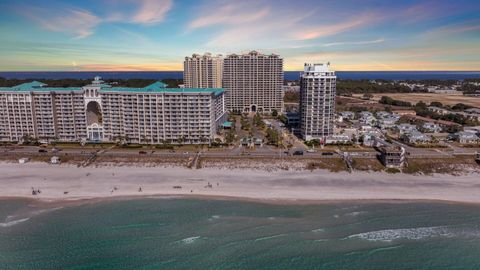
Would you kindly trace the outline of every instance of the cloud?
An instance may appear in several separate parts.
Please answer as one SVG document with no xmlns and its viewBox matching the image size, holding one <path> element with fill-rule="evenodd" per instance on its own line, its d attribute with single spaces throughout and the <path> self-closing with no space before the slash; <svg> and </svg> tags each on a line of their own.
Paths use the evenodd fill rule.
<svg viewBox="0 0 480 270">
<path fill-rule="evenodd" d="M 173 5 L 173 0 L 140 0 L 135 3 L 139 5 L 138 11 L 128 14 L 123 12 L 111 11 L 104 16 L 100 17 L 85 9 L 75 7 L 65 6 L 45 7 L 29 5 L 19 5 L 14 8 L 16 12 L 29 19 L 39 24 L 40 27 L 48 31 L 65 33 L 77 38 L 85 38 L 94 34 L 95 29 L 98 25 L 106 23 L 119 23 L 117 22 L 152 25 L 164 21 L 166 15 Z"/>
<path fill-rule="evenodd" d="M 336 42 L 326 43 L 322 45 L 325 47 L 339 46 L 346 45 L 364 45 L 381 43 L 385 42 L 385 39 L 381 38 L 380 39 L 363 41 L 359 41 L 343 42 Z"/>
<path fill-rule="evenodd" d="M 38 23 L 43 28 L 50 31 L 66 33 L 78 38 L 84 38 L 92 35 L 96 26 L 101 23 L 101 19 L 92 13 L 86 10 L 77 8 L 63 8 L 63 9 L 54 11 L 50 9 L 30 6 L 25 6 L 20 8 L 20 12 L 26 17 Z"/>
<path fill-rule="evenodd" d="M 155 64 L 150 63 L 136 64 L 121 63 L 119 64 L 86 64 L 78 67 L 80 70 L 91 71 L 166 71 L 183 70 L 183 65 L 179 62 L 160 62 Z"/>
<path fill-rule="evenodd" d="M 137 12 L 132 18 L 132 22 L 136 23 L 145 24 L 156 24 L 162 22 L 165 18 L 166 15 L 173 5 L 173 0 L 143 0 L 141 3 L 140 8 Z"/>
<path fill-rule="evenodd" d="M 318 24 L 312 27 L 305 27 L 305 30 L 301 30 L 295 33 L 293 37 L 298 40 L 308 40 L 315 39 L 327 36 L 331 36 L 340 33 L 348 31 L 369 24 L 375 20 L 375 16 L 372 14 L 368 14 L 356 17 L 355 17 L 349 21 L 333 24 L 327 24 L 329 25 L 322 24 Z"/>
<path fill-rule="evenodd" d="M 265 18 L 269 14 L 270 8 L 268 7 L 259 7 L 258 10 L 250 10 L 251 6 L 250 4 L 246 5 L 241 3 L 230 3 L 220 7 L 214 12 L 212 12 L 211 8 L 204 12 L 205 14 L 197 18 L 191 22 L 188 26 L 189 30 L 215 25 L 224 24 L 235 25 L 247 23 L 259 20 Z"/>
<path fill-rule="evenodd" d="M 480 30 L 480 20 L 470 20 L 472 21 L 467 21 L 455 24 L 447 25 L 439 27 L 436 28 L 426 33 L 425 34 L 426 37 L 433 38 L 438 38 L 447 36 L 451 36 L 455 34 L 461 34 L 467 32 L 475 32 L 475 31 L 479 32 Z"/>
</svg>

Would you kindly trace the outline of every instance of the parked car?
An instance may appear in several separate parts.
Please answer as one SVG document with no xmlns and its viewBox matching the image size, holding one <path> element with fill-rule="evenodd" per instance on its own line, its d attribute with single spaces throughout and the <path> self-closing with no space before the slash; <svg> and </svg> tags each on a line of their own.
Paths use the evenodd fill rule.
<svg viewBox="0 0 480 270">
<path fill-rule="evenodd" d="M 45 149 L 39 149 L 38 152 L 41 153 L 46 153 L 49 152 Z"/>
<path fill-rule="evenodd" d="M 294 155 L 303 155 L 304 154 L 303 151 L 297 150 L 298 151 L 294 151 L 293 154 Z"/>
<path fill-rule="evenodd" d="M 332 152 L 322 152 L 322 156 L 331 156 L 335 153 Z"/>
<path fill-rule="evenodd" d="M 143 155 L 148 153 L 145 151 L 139 151 L 139 154 Z"/>
<path fill-rule="evenodd" d="M 309 149 L 305 151 L 308 153 L 314 153 L 317 151 L 313 149 Z"/>
</svg>

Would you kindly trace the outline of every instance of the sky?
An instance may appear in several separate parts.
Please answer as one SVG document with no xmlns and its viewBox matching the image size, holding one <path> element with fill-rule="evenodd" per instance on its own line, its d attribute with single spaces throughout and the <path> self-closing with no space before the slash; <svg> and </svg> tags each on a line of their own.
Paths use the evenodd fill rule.
<svg viewBox="0 0 480 270">
<path fill-rule="evenodd" d="M 333 69 L 338 71 L 443 70 L 480 70 L 480 0 L 433 0 L 429 1 L 413 0 L 295 0 L 244 0 L 240 1 L 212 0 L 32 0 L 0 0 L 0 71 L 149 71 L 182 70 L 184 57 L 196 53 L 210 52 L 216 54 L 244 53 L 254 49 L 266 54 L 275 53 L 284 58 L 285 70 L 302 70 L 305 62 L 314 63 L 330 62 Z"/>
</svg>

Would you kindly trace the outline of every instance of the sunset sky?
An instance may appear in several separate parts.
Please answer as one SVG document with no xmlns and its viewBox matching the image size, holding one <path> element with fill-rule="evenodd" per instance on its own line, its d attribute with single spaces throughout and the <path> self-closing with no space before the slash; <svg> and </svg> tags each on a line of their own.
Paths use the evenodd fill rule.
<svg viewBox="0 0 480 270">
<path fill-rule="evenodd" d="M 0 0 L 0 71 L 42 71 L 181 70 L 184 56 L 207 52 L 227 54 L 257 50 L 264 53 L 276 53 L 285 58 L 285 70 L 300 70 L 305 62 L 330 62 L 335 70 L 480 70 L 480 1 L 397 1 L 342 0 L 323 1 L 317 0 L 225 1 L 209 0 L 205 1 L 175 0 L 121 0 L 43 1 Z"/>
</svg>

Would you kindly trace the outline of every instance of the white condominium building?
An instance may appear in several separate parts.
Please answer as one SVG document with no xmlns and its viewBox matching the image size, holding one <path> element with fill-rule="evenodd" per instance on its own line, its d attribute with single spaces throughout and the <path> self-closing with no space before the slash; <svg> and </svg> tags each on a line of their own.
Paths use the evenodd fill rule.
<svg viewBox="0 0 480 270">
<path fill-rule="evenodd" d="M 226 118 L 226 108 L 223 88 L 166 88 L 165 84 L 158 82 L 143 88 L 112 87 L 96 77 L 92 84 L 83 87 L 53 88 L 39 82 L 26 83 L 18 86 L 0 88 L 0 112 L 3 116 L 0 120 L 0 141 L 20 141 L 28 137 L 46 141 L 56 140 L 73 142 L 82 141 L 112 142 L 122 140 L 127 142 L 156 144 L 167 143 L 186 143 L 195 144 L 206 143 L 213 140 L 218 128 Z"/>
<path fill-rule="evenodd" d="M 222 76 L 223 60 L 222 55 L 213 56 L 209 53 L 206 53 L 202 56 L 194 53 L 191 57 L 185 57 L 184 64 L 184 84 L 186 88 L 222 88 Z"/>
<path fill-rule="evenodd" d="M 227 107 L 230 111 L 238 113 L 249 112 L 270 113 L 274 111 L 283 112 L 283 93 L 282 88 L 284 79 L 283 64 L 283 59 L 276 55 L 265 55 L 252 50 L 250 53 L 240 55 L 232 54 L 224 58 L 223 73 L 223 87 L 226 92 Z"/>
<path fill-rule="evenodd" d="M 329 63 L 327 64 L 305 64 L 304 71 L 300 77 L 300 126 L 303 139 L 307 141 L 314 139 L 324 140 L 329 135 L 333 135 L 334 125 L 335 102 L 336 92 L 336 76 L 334 72 L 329 70 Z"/>
</svg>

